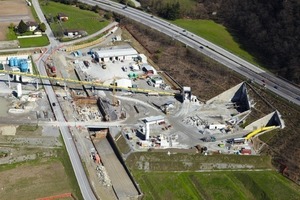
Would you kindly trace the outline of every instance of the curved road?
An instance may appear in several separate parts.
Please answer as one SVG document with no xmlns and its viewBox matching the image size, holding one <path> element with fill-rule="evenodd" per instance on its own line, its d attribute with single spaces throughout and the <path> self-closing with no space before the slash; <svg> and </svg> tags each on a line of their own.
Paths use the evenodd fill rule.
<svg viewBox="0 0 300 200">
<path fill-rule="evenodd" d="M 260 85 L 265 85 L 265 87 L 280 96 L 295 104 L 300 105 L 300 89 L 297 87 L 281 79 L 270 73 L 265 71 L 254 65 L 238 57 L 216 45 L 208 41 L 166 21 L 152 16 L 152 15 L 136 9 L 128 7 L 125 8 L 125 6 L 121 4 L 106 0 L 78 0 L 91 5 L 97 5 L 102 8 L 106 10 L 112 11 L 120 14 L 132 19 L 145 25 L 155 29 L 191 47 L 204 54 L 221 63 L 231 69 L 253 81 Z"/>
<path fill-rule="evenodd" d="M 86 200 L 92 200 L 96 199 L 86 175 L 82 165 L 81 160 L 78 153 L 74 142 L 69 129 L 66 123 L 62 110 L 58 103 L 58 101 L 51 85 L 50 84 L 49 80 L 41 80 L 45 86 L 45 91 L 48 96 L 50 102 L 57 121 L 59 125 L 64 142 L 75 174 L 77 180 L 83 197 Z M 46 33 L 48 35 L 50 43 L 50 47 L 37 62 L 38 70 L 41 75 L 47 75 L 44 65 L 45 60 L 51 55 L 52 51 L 59 47 L 59 44 L 57 40 L 55 40 L 54 36 L 51 30 L 44 17 L 37 0 L 33 0 L 32 2 L 38 16 L 41 22 L 45 23 L 47 28 Z"/>
</svg>

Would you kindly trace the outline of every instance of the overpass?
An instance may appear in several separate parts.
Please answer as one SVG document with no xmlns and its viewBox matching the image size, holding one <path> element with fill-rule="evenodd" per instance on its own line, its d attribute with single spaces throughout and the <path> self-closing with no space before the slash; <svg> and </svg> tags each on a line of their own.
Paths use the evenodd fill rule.
<svg viewBox="0 0 300 200">
<path fill-rule="evenodd" d="M 109 89 L 107 90 L 114 89 L 118 89 L 134 93 L 138 93 L 151 94 L 155 93 L 159 95 L 166 96 L 173 96 L 176 94 L 173 92 L 161 91 L 153 90 L 138 88 L 132 88 L 117 86 L 106 84 L 96 81 L 84 81 L 72 79 L 67 79 L 59 77 L 50 77 L 45 75 L 33 74 L 26 73 L 22 72 L 17 72 L 5 70 L 0 70 L 0 73 L 7 74 L 11 74 L 16 75 L 29 77 L 37 79 L 47 80 L 52 81 L 66 83 L 71 83 L 83 85 L 88 85 L 94 87 L 99 87 L 103 89 Z"/>
</svg>

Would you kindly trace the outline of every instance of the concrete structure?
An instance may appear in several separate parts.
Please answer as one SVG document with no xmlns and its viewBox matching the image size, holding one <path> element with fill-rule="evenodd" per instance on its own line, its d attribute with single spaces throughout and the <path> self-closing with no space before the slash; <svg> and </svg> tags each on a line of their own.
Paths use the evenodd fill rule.
<svg viewBox="0 0 300 200">
<path fill-rule="evenodd" d="M 192 96 L 191 89 L 190 87 L 186 87 L 186 86 L 182 88 L 182 101 L 184 102 L 186 100 L 191 100 L 191 94 Z"/>
<path fill-rule="evenodd" d="M 284 128 L 285 126 L 283 119 L 281 117 L 280 113 L 277 111 L 275 111 L 255 121 L 244 128 L 244 129 L 249 131 L 253 131 L 260 128 L 265 127 L 274 126 L 280 128 Z"/>
<path fill-rule="evenodd" d="M 110 179 L 114 189 L 117 199 L 123 200 L 130 199 L 138 199 L 139 193 L 131 179 L 125 169 L 115 153 L 114 150 L 108 140 L 108 139 L 104 138 L 98 141 L 96 140 L 93 141 L 96 149 L 99 153 L 104 166 L 105 166 L 108 175 Z"/>
<path fill-rule="evenodd" d="M 163 116 L 150 116 L 152 117 L 148 117 L 141 120 L 145 123 L 145 140 L 148 141 L 150 136 L 150 125 L 153 124 L 157 124 L 161 122 L 164 122 L 165 121 Z"/>
<path fill-rule="evenodd" d="M 251 106 L 249 100 L 246 84 L 247 83 L 243 82 L 233 87 L 217 96 L 207 101 L 207 104 L 216 103 L 232 103 L 232 104 L 240 113 L 245 111 L 250 110 Z"/>
<path fill-rule="evenodd" d="M 130 47 L 131 48 L 122 48 L 118 47 L 114 48 L 112 47 L 108 49 L 105 49 L 105 48 L 95 52 L 95 55 L 99 62 L 115 61 L 124 60 L 133 60 L 137 58 L 138 54 L 138 52 L 134 49 Z"/>
<path fill-rule="evenodd" d="M 17 96 L 19 99 L 22 95 L 22 85 L 23 84 L 19 83 L 17 85 Z"/>
</svg>

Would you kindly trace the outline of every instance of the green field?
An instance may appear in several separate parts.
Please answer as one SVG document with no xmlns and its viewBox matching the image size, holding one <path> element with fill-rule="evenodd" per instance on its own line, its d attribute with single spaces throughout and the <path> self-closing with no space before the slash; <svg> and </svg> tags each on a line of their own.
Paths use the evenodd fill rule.
<svg viewBox="0 0 300 200">
<path fill-rule="evenodd" d="M 63 29 L 70 29 L 83 30 L 87 32 L 88 34 L 92 34 L 108 25 L 109 21 L 105 20 L 98 14 L 91 11 L 83 10 L 73 6 L 63 4 L 50 1 L 48 1 L 47 5 L 41 5 L 41 8 L 46 16 L 52 16 L 53 18 L 57 17 L 58 12 L 59 13 L 63 13 L 67 15 L 69 19 L 69 20 L 65 22 L 61 22 L 61 26 L 58 22 L 51 23 L 51 28 L 54 32 Z"/>
<path fill-rule="evenodd" d="M 244 50 L 243 50 L 226 29 L 225 27 L 220 24 L 218 24 L 211 20 L 197 20 L 183 19 L 179 19 L 171 22 L 195 34 L 200 36 L 217 45 L 223 48 L 244 59 L 254 64 L 259 65 L 255 60 L 255 58 L 249 54 L 249 53 Z"/>
<path fill-rule="evenodd" d="M 48 37 L 45 35 L 40 36 L 42 37 L 28 38 L 19 38 L 19 43 L 21 48 L 34 47 L 40 47 L 48 45 L 49 43 Z"/>
<path fill-rule="evenodd" d="M 228 172 L 207 172 L 203 173 L 195 172 L 184 172 L 180 173 L 164 172 L 135 172 L 134 175 L 142 190 L 145 195 L 144 199 L 149 200 L 153 199 L 157 200 L 162 199 L 185 199 L 183 200 L 192 199 L 218 199 L 222 200 L 227 199 L 235 199 L 239 200 L 244 199 L 264 199 L 262 200 L 271 199 L 300 199 L 300 187 L 286 179 L 276 172 L 271 171 L 257 172 Z"/>
</svg>

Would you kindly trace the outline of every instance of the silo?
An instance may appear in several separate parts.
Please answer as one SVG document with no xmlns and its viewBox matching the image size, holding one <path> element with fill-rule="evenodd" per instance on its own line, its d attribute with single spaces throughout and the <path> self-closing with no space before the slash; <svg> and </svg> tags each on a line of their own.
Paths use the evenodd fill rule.
<svg viewBox="0 0 300 200">
<path fill-rule="evenodd" d="M 15 57 L 14 60 L 14 66 L 19 66 L 19 61 L 17 57 Z"/>
<path fill-rule="evenodd" d="M 20 68 L 21 72 L 28 72 L 28 64 L 26 60 L 22 60 L 20 63 Z"/>
<path fill-rule="evenodd" d="M 9 65 L 10 67 L 14 66 L 14 58 L 12 56 L 9 60 Z"/>
</svg>

